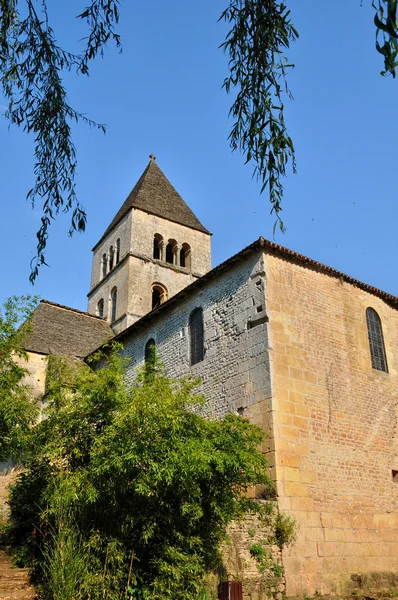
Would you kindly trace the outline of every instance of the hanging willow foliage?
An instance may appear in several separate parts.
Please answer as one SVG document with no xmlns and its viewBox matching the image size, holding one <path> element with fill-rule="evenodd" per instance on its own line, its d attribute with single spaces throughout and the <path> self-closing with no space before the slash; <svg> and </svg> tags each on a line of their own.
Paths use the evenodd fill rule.
<svg viewBox="0 0 398 600">
<path fill-rule="evenodd" d="M 59 47 L 53 31 L 48 22 L 47 0 L 0 0 L 0 74 L 3 91 L 9 103 L 6 115 L 10 122 L 33 134 L 35 143 L 35 184 L 27 195 L 33 205 L 39 201 L 42 205 L 41 227 L 37 233 L 37 253 L 32 262 L 30 281 L 35 282 L 40 265 L 45 264 L 45 251 L 51 222 L 59 213 L 71 211 L 70 235 L 75 231 L 85 231 L 86 214 L 76 195 L 75 178 L 77 163 L 76 153 L 71 134 L 71 123 L 80 120 L 91 126 L 104 131 L 104 126 L 89 119 L 69 105 L 62 79 L 64 70 L 74 70 L 79 74 L 88 75 L 90 61 L 98 55 L 103 55 L 106 44 L 111 40 L 121 49 L 120 38 L 115 28 L 119 20 L 119 0 L 91 0 L 78 18 L 88 23 L 88 34 L 82 54 L 72 54 Z M 229 0 L 228 6 L 220 18 L 232 26 L 222 46 L 228 56 L 230 72 L 223 85 L 227 92 L 236 94 L 230 112 L 234 122 L 229 136 L 231 147 L 242 152 L 247 163 L 251 163 L 262 185 L 261 192 L 268 188 L 272 211 L 276 217 L 276 223 L 284 230 L 281 216 L 283 193 L 283 181 L 289 162 L 295 172 L 295 151 L 285 123 L 284 100 L 291 96 L 286 79 L 287 73 L 292 67 L 286 55 L 291 43 L 298 38 L 298 33 L 290 20 L 289 1 L 269 0 Z M 398 31 L 397 14 L 398 0 L 371 0 L 375 11 L 376 49 L 384 58 L 383 75 L 391 74 L 395 78 L 398 64 Z"/>
<path fill-rule="evenodd" d="M 281 216 L 283 191 L 282 178 L 286 173 L 286 168 L 290 160 L 295 172 L 295 154 L 293 142 L 288 134 L 284 117 L 284 97 L 291 97 L 286 80 L 286 73 L 292 66 L 285 55 L 292 41 L 299 37 L 290 20 L 290 13 L 284 4 L 275 0 L 231 0 L 230 5 L 220 17 L 233 25 L 222 46 L 229 57 L 229 65 L 230 75 L 225 80 L 223 85 L 227 92 L 236 91 L 236 97 L 229 113 L 234 120 L 229 138 L 232 149 L 238 149 L 245 155 L 246 163 L 254 162 L 254 173 L 262 183 L 261 193 L 268 185 L 271 205 L 281 229 L 285 230 Z"/>
<path fill-rule="evenodd" d="M 379 53 L 383 55 L 384 59 L 384 70 L 380 73 L 384 76 L 390 74 L 395 78 L 398 65 L 398 22 L 397 18 L 398 14 L 398 0 L 373 0 L 372 5 L 376 11 L 374 20 L 376 27 L 376 48 Z"/>
<path fill-rule="evenodd" d="M 10 122 L 33 134 L 35 163 L 34 167 L 35 181 L 27 196 L 34 206 L 38 200 L 42 205 L 41 225 L 37 234 L 37 246 L 36 257 L 32 260 L 30 279 L 33 284 L 38 274 L 39 267 L 45 263 L 45 250 L 51 222 L 60 211 L 72 213 L 69 233 L 84 231 L 86 224 L 86 212 L 76 196 L 75 179 L 77 163 L 76 151 L 71 137 L 71 122 L 82 121 L 90 126 L 105 131 L 104 125 L 96 123 L 77 111 L 68 103 L 67 94 L 62 82 L 62 71 L 71 70 L 87 75 L 89 71 L 88 62 L 99 54 L 103 54 L 106 43 L 112 39 L 120 48 L 120 39 L 114 28 L 119 18 L 118 5 L 120 0 L 93 0 L 88 8 L 77 17 L 88 22 L 89 34 L 83 54 L 68 53 L 57 45 L 54 33 L 48 21 L 46 0 L 41 0 L 39 8 L 34 0 L 25 0 L 23 14 L 19 11 L 18 0 L 0 0 L 0 72 L 3 91 L 8 101 L 6 116 Z"/>
</svg>

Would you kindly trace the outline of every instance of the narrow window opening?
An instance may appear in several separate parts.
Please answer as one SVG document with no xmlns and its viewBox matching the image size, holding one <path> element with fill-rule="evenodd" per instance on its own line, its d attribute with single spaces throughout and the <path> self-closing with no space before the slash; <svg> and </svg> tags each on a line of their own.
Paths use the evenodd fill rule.
<svg viewBox="0 0 398 600">
<path fill-rule="evenodd" d="M 153 258 L 158 260 L 162 260 L 163 241 L 163 237 L 159 234 L 155 234 L 154 238 L 153 247 Z"/>
<path fill-rule="evenodd" d="M 166 262 L 172 264 L 176 264 L 177 260 L 177 244 L 176 240 L 170 238 L 166 247 Z"/>
<path fill-rule="evenodd" d="M 117 289 L 113 288 L 111 292 L 111 320 L 113 323 L 116 319 L 117 309 Z"/>
<path fill-rule="evenodd" d="M 366 311 L 366 315 L 368 331 L 368 335 L 371 357 L 372 367 L 377 370 L 388 372 L 388 369 L 386 356 L 381 321 L 379 315 L 374 309 L 369 307 Z"/>
<path fill-rule="evenodd" d="M 114 265 L 114 250 L 113 246 L 111 246 L 109 252 L 109 269 L 112 270 Z"/>
<path fill-rule="evenodd" d="M 166 262 L 172 264 L 173 264 L 174 260 L 173 247 L 169 242 L 166 247 Z"/>
<path fill-rule="evenodd" d="M 102 276 L 103 278 L 106 276 L 107 272 L 107 256 L 105 252 L 102 257 Z"/>
<path fill-rule="evenodd" d="M 186 268 L 190 269 L 191 265 L 191 250 L 189 245 L 185 243 L 183 243 L 180 252 L 180 266 Z"/>
<path fill-rule="evenodd" d="M 152 310 L 153 310 L 159 306 L 167 300 L 167 291 L 163 286 L 159 285 L 154 285 L 152 288 Z"/>
<path fill-rule="evenodd" d="M 116 244 L 116 263 L 117 265 L 120 261 L 120 239 L 117 239 Z"/>
<path fill-rule="evenodd" d="M 392 470 L 392 478 L 393 482 L 398 484 L 398 470 Z"/>
<path fill-rule="evenodd" d="M 145 363 L 147 363 L 151 361 L 153 362 L 154 360 L 156 348 L 155 340 L 152 338 L 146 343 L 145 348 Z"/>
<path fill-rule="evenodd" d="M 97 308 L 97 314 L 99 317 L 103 317 L 104 315 L 104 301 L 105 300 L 101 299 L 98 301 Z"/>
<path fill-rule="evenodd" d="M 191 313 L 189 321 L 190 337 L 190 359 L 191 365 L 197 364 L 197 363 L 202 361 L 204 357 L 204 337 L 203 316 L 203 312 L 201 308 L 197 308 Z"/>
</svg>

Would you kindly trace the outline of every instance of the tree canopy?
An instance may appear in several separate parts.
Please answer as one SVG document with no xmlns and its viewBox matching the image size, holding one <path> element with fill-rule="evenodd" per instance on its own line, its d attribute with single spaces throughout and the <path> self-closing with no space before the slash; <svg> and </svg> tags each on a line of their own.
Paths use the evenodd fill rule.
<svg viewBox="0 0 398 600">
<path fill-rule="evenodd" d="M 0 70 L 3 92 L 9 103 L 6 117 L 9 122 L 34 135 L 35 183 L 27 195 L 32 204 L 40 202 L 42 209 L 41 225 L 37 234 L 37 253 L 32 262 L 30 280 L 34 282 L 40 266 L 45 264 L 45 254 L 50 225 L 60 211 L 71 212 L 70 235 L 75 231 L 84 231 L 87 218 L 85 210 L 77 196 L 75 184 L 77 157 L 71 133 L 71 122 L 82 121 L 90 126 L 105 131 L 104 125 L 91 120 L 68 104 L 63 78 L 64 71 L 74 71 L 79 75 L 89 75 L 90 61 L 103 54 L 108 43 L 113 42 L 121 49 L 121 41 L 116 29 L 119 18 L 120 0 L 91 0 L 77 17 L 87 24 L 87 33 L 81 53 L 70 53 L 59 46 L 49 20 L 46 0 L 0 0 Z M 233 92 L 234 98 L 230 112 L 233 122 L 229 138 L 232 149 L 242 153 L 246 162 L 251 164 L 261 184 L 261 191 L 268 190 L 271 208 L 282 231 L 284 227 L 282 219 L 283 179 L 289 164 L 295 171 L 295 149 L 285 121 L 284 103 L 290 96 L 287 78 L 291 66 L 287 54 L 291 43 L 298 39 L 299 34 L 291 20 L 288 0 L 230 0 L 220 18 L 230 24 L 230 30 L 221 46 L 229 58 L 229 73 L 223 82 L 226 92 Z M 395 77 L 398 64 L 398 0 L 372 0 L 376 33 L 376 49 L 383 59 L 384 67 L 380 74 Z"/>
<path fill-rule="evenodd" d="M 24 382 L 24 378 L 27 372 L 26 363 L 27 355 L 23 348 L 23 342 L 30 329 L 30 322 L 29 318 L 37 302 L 37 298 L 25 296 L 20 298 L 14 297 L 8 299 L 0 311 L 0 461 L 11 459 L 18 460 L 22 458 L 29 447 L 31 427 L 37 417 L 37 410 L 31 395 L 31 391 Z"/>
<path fill-rule="evenodd" d="M 76 362 L 67 364 L 57 357 L 50 357 L 46 399 L 46 418 L 32 430 L 34 453 L 30 454 L 11 496 L 11 517 L 9 541 L 31 565 L 52 600 L 116 598 L 189 600 L 196 599 L 209 571 L 221 565 L 220 546 L 230 522 L 253 510 L 270 523 L 273 517 L 272 503 L 261 504 L 247 497 L 247 491 L 253 484 L 262 484 L 265 496 L 274 493 L 262 447 L 263 431 L 239 416 L 229 415 L 218 421 L 205 420 L 199 413 L 203 398 L 195 393 L 196 381 L 188 379 L 177 382 L 169 379 L 161 365 L 155 360 L 138 377 L 131 388 L 123 382 L 124 364 L 116 345 L 108 355 L 106 366 L 93 370 Z M 276 516 L 274 544 L 281 542 L 276 530 L 282 531 L 280 513 Z"/>
</svg>

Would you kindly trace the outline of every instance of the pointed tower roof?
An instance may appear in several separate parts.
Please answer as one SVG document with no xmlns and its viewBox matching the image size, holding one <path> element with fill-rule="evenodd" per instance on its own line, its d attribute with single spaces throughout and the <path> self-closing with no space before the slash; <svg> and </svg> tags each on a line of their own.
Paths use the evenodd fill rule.
<svg viewBox="0 0 398 600">
<path fill-rule="evenodd" d="M 96 245 L 99 244 L 127 213 L 130 209 L 135 208 L 208 234 L 211 234 L 200 222 L 157 165 L 155 156 L 151 154 L 149 163 L 142 175 L 117 213 L 99 241 Z"/>
</svg>

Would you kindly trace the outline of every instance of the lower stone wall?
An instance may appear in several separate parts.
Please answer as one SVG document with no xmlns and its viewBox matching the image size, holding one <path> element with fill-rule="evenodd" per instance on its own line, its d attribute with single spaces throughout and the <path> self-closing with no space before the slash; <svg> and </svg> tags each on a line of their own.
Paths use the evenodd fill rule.
<svg viewBox="0 0 398 600">
<path fill-rule="evenodd" d="M 14 482 L 17 476 L 17 472 L 15 468 L 5 463 L 0 463 L 0 524 L 7 520 L 8 514 L 8 506 L 7 502 L 8 496 L 8 488 L 10 484 Z"/>
<path fill-rule="evenodd" d="M 304 511 L 291 511 L 298 524 L 299 530 L 297 542 L 283 551 L 283 563 L 285 571 L 288 596 L 312 596 L 318 594 L 333 594 L 342 596 L 361 593 L 372 594 L 390 590 L 398 585 L 398 515 L 394 514 L 339 513 Z"/>
<path fill-rule="evenodd" d="M 222 551 L 224 572 L 223 577 L 229 580 L 238 580 L 242 582 L 244 600 L 264 600 L 268 598 L 282 599 L 285 592 L 285 579 L 282 564 L 282 554 L 280 548 L 269 541 L 273 538 L 273 530 L 272 526 L 265 524 L 259 520 L 258 515 L 247 515 L 243 520 L 235 522 L 228 527 L 228 542 L 223 544 Z"/>
</svg>

